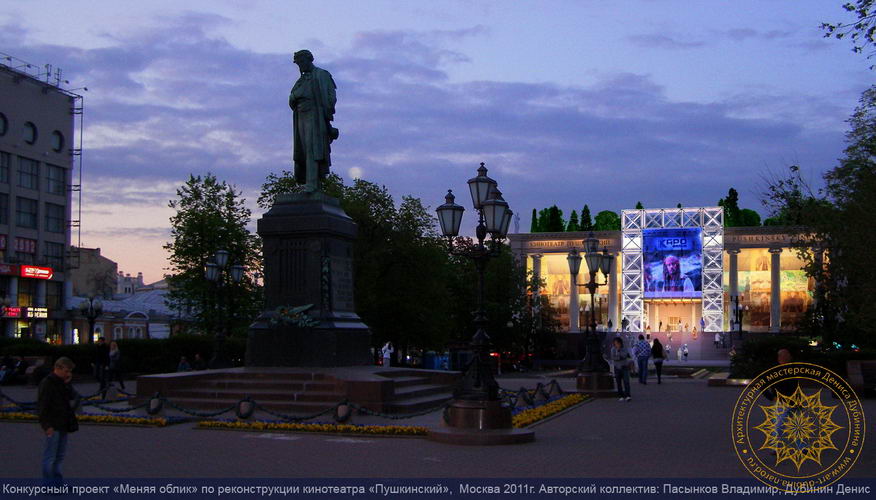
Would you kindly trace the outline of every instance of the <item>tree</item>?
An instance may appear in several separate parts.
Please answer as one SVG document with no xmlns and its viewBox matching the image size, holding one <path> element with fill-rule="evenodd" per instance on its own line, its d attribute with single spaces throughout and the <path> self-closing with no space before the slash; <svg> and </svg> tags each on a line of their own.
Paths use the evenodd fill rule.
<svg viewBox="0 0 876 500">
<path fill-rule="evenodd" d="M 644 209 L 644 207 L 641 201 L 638 201 L 635 207 L 635 209 L 640 209 L 638 210 Z"/>
<path fill-rule="evenodd" d="M 538 222 L 536 210 L 535 208 L 532 209 L 531 222 L 530 233 L 535 233 L 539 232 Z"/>
<path fill-rule="evenodd" d="M 177 212 L 170 218 L 172 240 L 163 247 L 169 252 L 170 273 L 167 277 L 170 291 L 167 296 L 168 306 L 183 316 L 192 316 L 190 328 L 198 332 L 216 333 L 227 326 L 231 334 L 245 334 L 249 325 L 261 309 L 261 291 L 256 283 L 255 274 L 262 271 L 260 239 L 247 230 L 251 214 L 239 192 L 225 182 L 220 182 L 212 173 L 205 176 L 191 176 L 183 186 L 177 189 L 177 198 L 169 202 L 169 206 Z M 230 282 L 220 286 L 205 279 L 205 265 L 212 260 L 216 252 L 223 249 L 229 252 L 229 263 L 240 264 L 246 268 L 240 283 Z"/>
<path fill-rule="evenodd" d="M 582 209 L 581 216 L 581 221 L 580 226 L 582 231 L 593 231 L 593 224 L 589 207 L 586 203 Z"/>
<path fill-rule="evenodd" d="M 549 210 L 550 209 L 546 208 L 539 211 L 538 222 L 538 228 L 539 232 L 548 232 L 549 222 Z"/>
<path fill-rule="evenodd" d="M 751 209 L 740 209 L 740 215 L 739 226 L 748 227 L 761 226 L 761 218 L 758 212 Z"/>
<path fill-rule="evenodd" d="M 598 231 L 611 231 L 609 230 L 617 231 L 621 230 L 621 220 L 619 216 L 616 212 L 606 210 L 600 212 L 596 215 L 594 229 Z"/>
<path fill-rule="evenodd" d="M 548 210 L 547 225 L 542 229 L 546 232 L 564 232 L 566 224 L 562 216 L 562 211 L 556 205 L 552 205 Z"/>
<path fill-rule="evenodd" d="M 787 177 L 773 180 L 769 185 L 765 200 L 773 215 L 797 226 L 794 242 L 798 255 L 804 260 L 806 273 L 816 281 L 815 306 L 809 311 L 805 328 L 822 336 L 829 346 L 834 339 L 842 343 L 873 344 L 876 336 L 876 267 L 876 219 L 872 215 L 876 209 L 876 86 L 872 86 L 863 93 L 858 106 L 848 121 L 850 129 L 846 135 L 847 147 L 838 165 L 824 175 L 825 189 L 816 193 L 804 182 L 797 166 L 792 166 Z M 813 248 L 826 250 L 828 258 L 820 259 Z"/>
<path fill-rule="evenodd" d="M 724 208 L 724 227 L 734 227 L 739 226 L 740 215 L 740 211 L 738 203 L 738 193 L 732 186 L 728 191 L 727 197 L 723 198 L 718 201 L 718 205 Z"/>
<path fill-rule="evenodd" d="M 869 59 L 876 55 L 876 33 L 876 13 L 874 9 L 873 0 L 857 0 L 853 2 L 847 2 L 842 5 L 843 9 L 856 15 L 856 20 L 852 22 L 822 23 L 821 27 L 825 32 L 824 37 L 828 38 L 833 37 L 837 39 L 849 38 L 852 42 L 853 52 L 858 53 L 869 51 L 867 58 Z M 870 66 L 871 70 L 876 66 Z"/>
<path fill-rule="evenodd" d="M 580 230 L 577 211 L 573 210 L 570 216 L 570 218 L 566 228 L 566 232 L 574 232 Z"/>
</svg>

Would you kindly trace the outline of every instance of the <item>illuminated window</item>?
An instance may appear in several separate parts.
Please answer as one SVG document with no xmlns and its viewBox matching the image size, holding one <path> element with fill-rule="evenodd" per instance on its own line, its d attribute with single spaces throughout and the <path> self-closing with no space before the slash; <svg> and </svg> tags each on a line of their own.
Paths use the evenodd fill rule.
<svg viewBox="0 0 876 500">
<path fill-rule="evenodd" d="M 781 295 L 781 329 L 786 330 L 795 330 L 800 322 L 804 319 L 806 310 L 810 307 L 815 287 L 814 279 L 808 277 L 803 269 L 804 261 L 798 257 L 797 252 L 791 249 L 786 249 L 780 255 L 781 279 L 780 283 Z"/>
<path fill-rule="evenodd" d="M 771 273 L 770 268 L 771 256 L 767 248 L 758 249 L 742 249 L 738 256 L 738 291 L 741 296 L 740 303 L 744 309 L 743 316 L 743 329 L 753 331 L 768 331 L 770 324 L 771 296 Z"/>
</svg>

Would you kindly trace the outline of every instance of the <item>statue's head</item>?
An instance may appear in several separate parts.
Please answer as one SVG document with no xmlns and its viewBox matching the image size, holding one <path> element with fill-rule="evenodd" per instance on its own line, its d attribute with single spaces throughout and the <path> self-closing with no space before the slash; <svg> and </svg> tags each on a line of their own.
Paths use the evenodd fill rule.
<svg viewBox="0 0 876 500">
<path fill-rule="evenodd" d="M 293 55 L 293 62 L 299 66 L 300 71 L 304 72 L 312 70 L 314 58 L 312 54 L 309 50 L 304 49 L 296 52 Z"/>
</svg>

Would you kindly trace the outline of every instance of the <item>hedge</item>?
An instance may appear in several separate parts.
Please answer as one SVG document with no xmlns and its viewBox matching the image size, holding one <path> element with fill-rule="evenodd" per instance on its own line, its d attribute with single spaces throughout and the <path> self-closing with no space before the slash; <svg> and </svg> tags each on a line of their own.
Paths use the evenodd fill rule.
<svg viewBox="0 0 876 500">
<path fill-rule="evenodd" d="M 143 374 L 154 373 L 175 372 L 181 356 L 186 356 L 191 364 L 195 354 L 199 352 L 206 362 L 212 357 L 214 346 L 213 337 L 202 335 L 176 335 L 166 339 L 122 339 L 117 341 L 121 355 L 122 372 Z M 86 344 L 64 345 L 49 344 L 32 339 L 0 338 L 0 358 L 5 355 L 18 356 L 49 356 L 53 359 L 65 356 L 73 360 L 76 365 L 75 372 L 81 374 L 91 374 L 96 351 L 95 345 Z M 226 350 L 234 365 L 239 366 L 243 365 L 246 345 L 246 338 L 231 337 L 226 340 Z"/>
<path fill-rule="evenodd" d="M 842 376 L 846 376 L 846 361 L 862 359 L 876 360 L 876 351 L 870 349 L 853 351 L 849 350 L 824 350 L 809 345 L 809 338 L 785 334 L 776 334 L 748 340 L 744 342 L 742 346 L 736 349 L 736 354 L 731 360 L 731 378 L 752 378 L 773 366 L 777 365 L 777 353 L 779 349 L 786 348 L 791 350 L 793 361 L 813 363 L 823 366 Z"/>
</svg>

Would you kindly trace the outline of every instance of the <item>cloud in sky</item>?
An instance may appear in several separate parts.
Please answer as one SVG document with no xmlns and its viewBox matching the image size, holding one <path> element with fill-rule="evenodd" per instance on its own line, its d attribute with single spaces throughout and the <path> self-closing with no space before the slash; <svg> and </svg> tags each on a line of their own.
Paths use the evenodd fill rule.
<svg viewBox="0 0 876 500">
<path fill-rule="evenodd" d="M 782 168 L 785 157 L 798 157 L 805 167 L 829 168 L 841 150 L 846 110 L 827 96 L 791 94 L 752 88 L 710 103 L 671 100 L 650 75 L 627 72 L 599 74 L 588 84 L 568 85 L 506 81 L 450 81 L 448 70 L 472 63 L 468 55 L 455 47 L 459 40 L 489 36 L 490 28 L 477 25 L 455 30 L 374 30 L 357 33 L 349 46 L 318 50 L 321 41 L 313 40 L 316 64 L 332 72 L 338 85 L 336 124 L 342 135 L 333 146 L 333 168 L 344 177 L 357 176 L 387 186 L 397 198 L 410 193 L 433 207 L 441 203 L 447 187 L 461 193 L 481 160 L 485 162 L 526 230 L 531 209 L 557 204 L 567 213 L 588 203 L 593 211 L 628 208 L 640 200 L 647 206 L 712 205 L 732 186 L 741 192 L 743 206 L 760 208 L 754 196 L 764 167 Z M 127 272 L 146 271 L 148 279 L 160 279 L 161 246 L 168 240 L 167 201 L 190 175 L 212 172 L 243 190 L 252 208 L 266 174 L 289 168 L 291 153 L 291 115 L 286 98 L 297 72 L 289 54 L 256 53 L 236 47 L 212 31 L 229 20 L 217 15 L 191 14 L 105 35 L 111 44 L 91 49 L 28 42 L 27 30 L 16 25 L 0 28 L 0 43 L 9 53 L 35 62 L 54 61 L 90 89 L 86 97 L 85 165 L 83 243 L 119 251 L 114 257 Z M 637 35 L 626 37 L 635 45 L 669 49 L 699 49 L 706 43 L 664 35 Z M 783 33 L 731 30 L 725 36 L 738 40 L 783 38 Z"/>
</svg>

